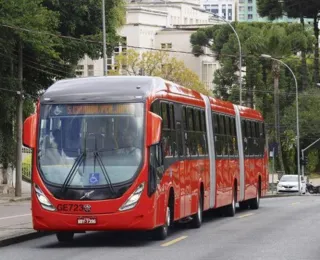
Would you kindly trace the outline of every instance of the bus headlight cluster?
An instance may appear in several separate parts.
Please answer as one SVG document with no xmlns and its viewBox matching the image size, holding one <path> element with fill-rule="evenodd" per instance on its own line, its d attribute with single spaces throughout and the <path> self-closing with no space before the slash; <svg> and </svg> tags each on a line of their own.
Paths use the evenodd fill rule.
<svg viewBox="0 0 320 260">
<path fill-rule="evenodd" d="M 128 210 L 134 208 L 138 202 L 144 189 L 144 183 L 141 183 L 138 187 L 132 194 L 125 203 L 121 206 L 119 210 L 122 211 Z"/>
<path fill-rule="evenodd" d="M 57 210 L 55 208 L 48 199 L 40 188 L 36 183 L 34 186 L 34 187 L 38 200 L 40 203 L 42 207 L 43 208 L 49 211 L 53 211 Z"/>
</svg>

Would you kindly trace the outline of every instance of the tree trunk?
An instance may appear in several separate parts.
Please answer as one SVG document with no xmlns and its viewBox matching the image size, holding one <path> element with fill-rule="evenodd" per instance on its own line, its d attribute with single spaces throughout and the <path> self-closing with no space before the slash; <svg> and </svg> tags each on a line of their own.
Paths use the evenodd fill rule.
<svg viewBox="0 0 320 260">
<path fill-rule="evenodd" d="M 314 57 L 315 55 L 314 62 L 314 82 L 316 87 L 317 87 L 317 83 L 319 83 L 319 35 L 318 18 L 318 14 L 315 14 L 314 17 L 314 32 L 316 40 L 315 45 L 315 50 Z"/>
<path fill-rule="evenodd" d="M 19 54 L 18 75 L 19 89 L 20 93 L 17 98 L 17 111 L 16 130 L 17 128 L 16 135 L 17 133 L 16 140 L 16 169 L 15 196 L 20 197 L 22 194 L 22 186 L 21 188 L 22 182 L 22 127 L 23 105 L 23 82 L 22 84 L 23 76 L 23 44 L 20 40 L 19 45 Z"/>
<path fill-rule="evenodd" d="M 2 166 L 2 176 L 3 174 L 2 184 L 3 184 L 7 185 L 8 183 L 8 164 L 6 163 L 5 162 Z"/>
<path fill-rule="evenodd" d="M 307 65 L 306 54 L 306 50 L 302 50 L 301 57 L 302 58 L 301 62 L 301 66 L 302 84 L 301 91 L 303 91 L 307 89 L 308 85 L 308 72 Z M 301 13 L 300 20 L 303 27 L 303 31 L 305 27 L 303 15 Z"/>
<path fill-rule="evenodd" d="M 274 95 L 275 115 L 275 140 L 278 145 L 277 151 L 278 153 L 278 160 L 280 167 L 280 169 L 283 173 L 284 169 L 284 166 L 282 152 L 281 144 L 280 129 L 280 120 L 279 101 L 279 94 L 280 96 L 279 88 L 280 68 L 280 67 L 279 63 L 275 61 L 276 62 L 273 62 L 274 85 Z"/>
</svg>

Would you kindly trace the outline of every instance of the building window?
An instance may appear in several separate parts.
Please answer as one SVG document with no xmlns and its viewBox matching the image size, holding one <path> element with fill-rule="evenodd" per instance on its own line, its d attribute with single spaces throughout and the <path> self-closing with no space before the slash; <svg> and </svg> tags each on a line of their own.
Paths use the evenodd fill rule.
<svg viewBox="0 0 320 260">
<path fill-rule="evenodd" d="M 94 76 L 94 65 L 88 65 L 88 76 Z"/>
<path fill-rule="evenodd" d="M 245 7 L 244 6 L 240 6 L 239 8 L 239 12 L 244 12 L 245 11 Z"/>
<path fill-rule="evenodd" d="M 248 0 L 248 4 L 252 4 L 254 2 L 252 0 Z"/>
<path fill-rule="evenodd" d="M 84 70 L 84 65 L 77 65 L 76 69 L 79 70 Z"/>
<path fill-rule="evenodd" d="M 161 43 L 161 49 L 172 49 L 172 43 Z"/>
<path fill-rule="evenodd" d="M 215 68 L 214 64 L 210 63 L 204 63 L 202 66 L 202 79 L 203 83 L 207 86 L 208 89 L 212 89 L 213 87 L 214 67 Z"/>
<path fill-rule="evenodd" d="M 83 76 L 84 72 L 83 74 L 83 71 L 76 71 L 76 76 L 80 76 L 79 77 Z"/>
<path fill-rule="evenodd" d="M 245 20 L 245 14 L 239 14 L 239 20 Z"/>
<path fill-rule="evenodd" d="M 252 14 L 248 14 L 248 20 L 252 20 L 253 19 L 253 15 Z"/>
<path fill-rule="evenodd" d="M 228 5 L 228 20 L 232 20 L 232 5 Z"/>
<path fill-rule="evenodd" d="M 248 11 L 251 12 L 253 11 L 253 7 L 252 6 L 248 6 Z"/>
<path fill-rule="evenodd" d="M 244 4 L 245 2 L 245 0 L 239 0 L 239 4 Z"/>
</svg>

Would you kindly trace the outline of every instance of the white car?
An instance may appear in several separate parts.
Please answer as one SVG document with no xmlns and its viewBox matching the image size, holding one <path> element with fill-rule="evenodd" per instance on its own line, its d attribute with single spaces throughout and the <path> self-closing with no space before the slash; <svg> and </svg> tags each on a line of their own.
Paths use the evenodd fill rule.
<svg viewBox="0 0 320 260">
<path fill-rule="evenodd" d="M 298 186 L 298 175 L 283 175 L 277 185 L 277 193 L 288 192 L 297 192 L 299 191 Z M 300 177 L 300 187 L 301 193 L 305 194 L 306 192 L 306 183 L 303 177 L 301 175 Z"/>
</svg>

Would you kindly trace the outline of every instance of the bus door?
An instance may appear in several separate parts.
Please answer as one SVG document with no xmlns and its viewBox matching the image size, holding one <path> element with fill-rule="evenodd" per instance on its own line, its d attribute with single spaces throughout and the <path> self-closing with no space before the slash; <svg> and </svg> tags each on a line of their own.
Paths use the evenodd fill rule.
<svg viewBox="0 0 320 260">
<path fill-rule="evenodd" d="M 184 217 L 185 215 L 185 206 L 186 190 L 185 175 L 184 148 L 183 144 L 184 140 L 184 137 L 182 133 L 181 122 L 177 121 L 179 122 L 176 122 L 177 144 L 179 160 L 179 178 L 180 198 L 180 205 L 179 209 L 180 213 L 180 217 Z"/>
</svg>

